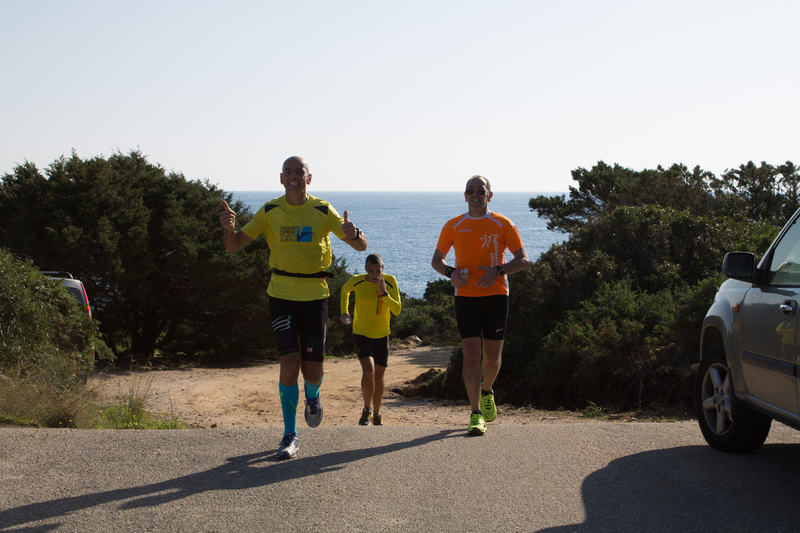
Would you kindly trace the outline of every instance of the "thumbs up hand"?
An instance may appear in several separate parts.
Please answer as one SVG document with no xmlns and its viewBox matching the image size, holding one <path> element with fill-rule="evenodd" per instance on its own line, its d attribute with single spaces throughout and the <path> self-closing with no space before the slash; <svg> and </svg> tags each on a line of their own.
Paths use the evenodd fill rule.
<svg viewBox="0 0 800 533">
<path fill-rule="evenodd" d="M 353 239 L 357 238 L 357 230 L 353 222 L 348 220 L 348 212 L 346 209 L 343 214 L 343 218 L 344 222 L 343 221 L 342 229 L 348 239 Z"/>
<path fill-rule="evenodd" d="M 228 229 L 232 231 L 235 229 L 235 222 L 236 214 L 229 206 L 225 200 L 222 200 L 223 210 L 219 213 L 220 222 L 223 228 Z"/>
</svg>

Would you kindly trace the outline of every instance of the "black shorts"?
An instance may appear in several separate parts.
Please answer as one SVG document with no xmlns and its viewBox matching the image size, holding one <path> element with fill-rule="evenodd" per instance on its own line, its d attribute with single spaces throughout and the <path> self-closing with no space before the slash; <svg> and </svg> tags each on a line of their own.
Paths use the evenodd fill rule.
<svg viewBox="0 0 800 533">
<path fill-rule="evenodd" d="M 354 334 L 353 337 L 358 359 L 363 359 L 369 357 L 373 358 L 375 365 L 386 367 L 388 366 L 389 336 L 375 339 L 360 335 Z"/>
<path fill-rule="evenodd" d="M 324 361 L 324 350 L 327 322 L 327 299 L 308 301 L 295 301 L 276 298 L 269 296 L 269 302 L 270 314 L 272 318 L 272 327 L 279 355 L 290 353 L 300 353 L 301 360 L 320 362 Z"/>
<path fill-rule="evenodd" d="M 503 340 L 506 326 L 508 311 L 508 295 L 490 295 L 492 296 L 475 297 L 455 296 L 455 311 L 459 332 L 461 338 L 481 337 L 481 332 L 484 339 L 493 340 Z"/>
</svg>

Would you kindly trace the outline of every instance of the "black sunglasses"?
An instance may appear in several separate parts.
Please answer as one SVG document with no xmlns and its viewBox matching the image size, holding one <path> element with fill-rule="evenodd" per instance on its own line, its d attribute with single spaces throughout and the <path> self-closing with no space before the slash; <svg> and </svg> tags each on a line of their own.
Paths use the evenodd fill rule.
<svg viewBox="0 0 800 533">
<path fill-rule="evenodd" d="M 480 196 L 482 196 L 486 194 L 486 189 L 482 188 L 472 189 L 474 188 L 467 188 L 465 192 L 466 192 L 467 195 L 471 195 L 476 194 Z"/>
</svg>

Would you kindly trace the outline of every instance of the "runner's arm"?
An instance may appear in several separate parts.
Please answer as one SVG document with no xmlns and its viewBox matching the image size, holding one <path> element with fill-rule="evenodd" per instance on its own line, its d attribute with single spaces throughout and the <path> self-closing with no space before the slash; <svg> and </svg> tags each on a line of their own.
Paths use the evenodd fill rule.
<svg viewBox="0 0 800 533">
<path fill-rule="evenodd" d="M 352 276 L 351 279 L 342 287 L 340 301 L 340 319 L 343 324 L 348 325 L 348 318 L 352 323 L 352 318 L 349 313 L 349 297 L 354 287 L 351 284 Z"/>
<path fill-rule="evenodd" d="M 254 240 L 241 231 L 235 231 L 235 232 L 225 229 L 224 236 L 224 244 L 228 252 L 236 252 L 248 243 Z"/>
<path fill-rule="evenodd" d="M 360 229 L 356 227 L 352 221 L 348 220 L 348 213 L 346 209 L 344 212 L 343 223 L 341 228 L 345 235 L 345 237 L 340 239 L 357 251 L 365 251 L 367 248 L 367 240 L 365 234 Z"/>
<path fill-rule="evenodd" d="M 500 266 L 504 271 L 506 275 L 514 273 L 527 269 L 530 265 L 530 261 L 524 247 L 512 252 L 513 258 L 510 262 Z"/>
<path fill-rule="evenodd" d="M 461 274 L 461 270 L 456 269 L 452 269 L 448 277 L 448 270 L 452 268 L 445 263 L 446 253 L 443 253 L 436 248 L 431 263 L 431 265 L 435 271 L 442 275 L 450 278 L 451 284 L 455 287 L 462 287 L 466 285 L 468 281 L 468 275 Z"/>
<path fill-rule="evenodd" d="M 365 251 L 367 248 L 367 239 L 364 233 L 360 230 L 358 230 L 358 237 L 354 239 L 346 238 L 342 240 L 357 251 Z"/>
<path fill-rule="evenodd" d="M 508 275 L 514 273 L 527 269 L 531 263 L 523 246 L 520 250 L 512 251 L 513 259 L 506 264 L 495 266 L 479 266 L 478 269 L 483 269 L 485 273 L 476 283 L 477 286 L 487 288 L 492 286 L 498 278 L 498 267 L 504 271 L 504 275 Z"/>
<path fill-rule="evenodd" d="M 388 287 L 388 296 L 384 298 L 390 310 L 395 316 L 399 315 L 402 309 L 402 304 L 399 292 L 399 288 L 395 279 L 393 284 Z"/>
<path fill-rule="evenodd" d="M 219 215 L 220 219 L 220 223 L 224 229 L 223 241 L 227 252 L 235 252 L 254 239 L 241 231 L 235 231 L 235 223 L 236 213 L 228 206 L 227 202 L 222 200 L 223 208 Z"/>
</svg>

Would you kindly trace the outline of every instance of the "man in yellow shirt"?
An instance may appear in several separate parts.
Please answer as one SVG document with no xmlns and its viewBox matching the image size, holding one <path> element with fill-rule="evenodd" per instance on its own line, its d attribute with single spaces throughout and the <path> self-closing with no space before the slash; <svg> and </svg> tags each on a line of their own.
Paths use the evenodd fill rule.
<svg viewBox="0 0 800 533">
<path fill-rule="evenodd" d="M 377 254 L 370 254 L 366 259 L 365 274 L 352 276 L 342 289 L 341 296 L 341 313 L 340 320 L 346 325 L 353 324 L 353 337 L 358 357 L 362 367 L 362 377 L 361 384 L 364 407 L 358 425 L 369 425 L 371 420 L 374 426 L 383 426 L 380 410 L 384 388 L 384 376 L 388 363 L 388 356 L 390 325 L 390 313 L 400 314 L 402 306 L 397 282 L 394 276 L 383 273 L 384 266 L 382 258 Z M 351 292 L 355 292 L 355 313 L 352 319 L 349 313 L 349 297 Z"/>
<path fill-rule="evenodd" d="M 286 159 L 279 179 L 285 190 L 285 195 L 267 202 L 241 230 L 235 231 L 235 214 L 224 200 L 219 220 L 224 230 L 224 245 L 229 252 L 235 252 L 263 233 L 270 247 L 269 263 L 273 272 L 268 288 L 270 315 L 280 359 L 279 392 L 283 414 L 285 430 L 277 455 L 280 460 L 294 457 L 298 450 L 296 412 L 299 399 L 298 377 L 302 370 L 305 393 L 305 419 L 310 428 L 321 424 L 323 412 L 318 392 L 323 380 L 324 343 L 327 323 L 327 302 L 329 291 L 325 278 L 332 275 L 325 270 L 330 266 L 332 258 L 329 234 L 333 234 L 357 251 L 364 251 L 367 247 L 366 237 L 348 218 L 347 210 L 341 218 L 330 204 L 306 193 L 313 178 L 305 161 L 297 156 Z"/>
<path fill-rule="evenodd" d="M 502 349 L 507 319 L 509 286 L 507 275 L 526 269 L 530 263 L 516 227 L 509 219 L 487 209 L 493 195 L 488 179 L 477 175 L 468 180 L 464 196 L 468 206 L 468 212 L 449 220 L 442 229 L 431 263 L 435 271 L 450 278 L 455 290 L 455 311 L 463 353 L 463 378 L 471 408 L 470 422 L 467 429 L 469 435 L 485 435 L 487 422 L 491 422 L 496 416 L 496 408 L 492 386 L 500 370 Z M 452 247 L 455 251 L 455 266 L 448 266 L 444 260 Z M 512 259 L 507 262 L 506 250 L 511 251 Z"/>
</svg>

